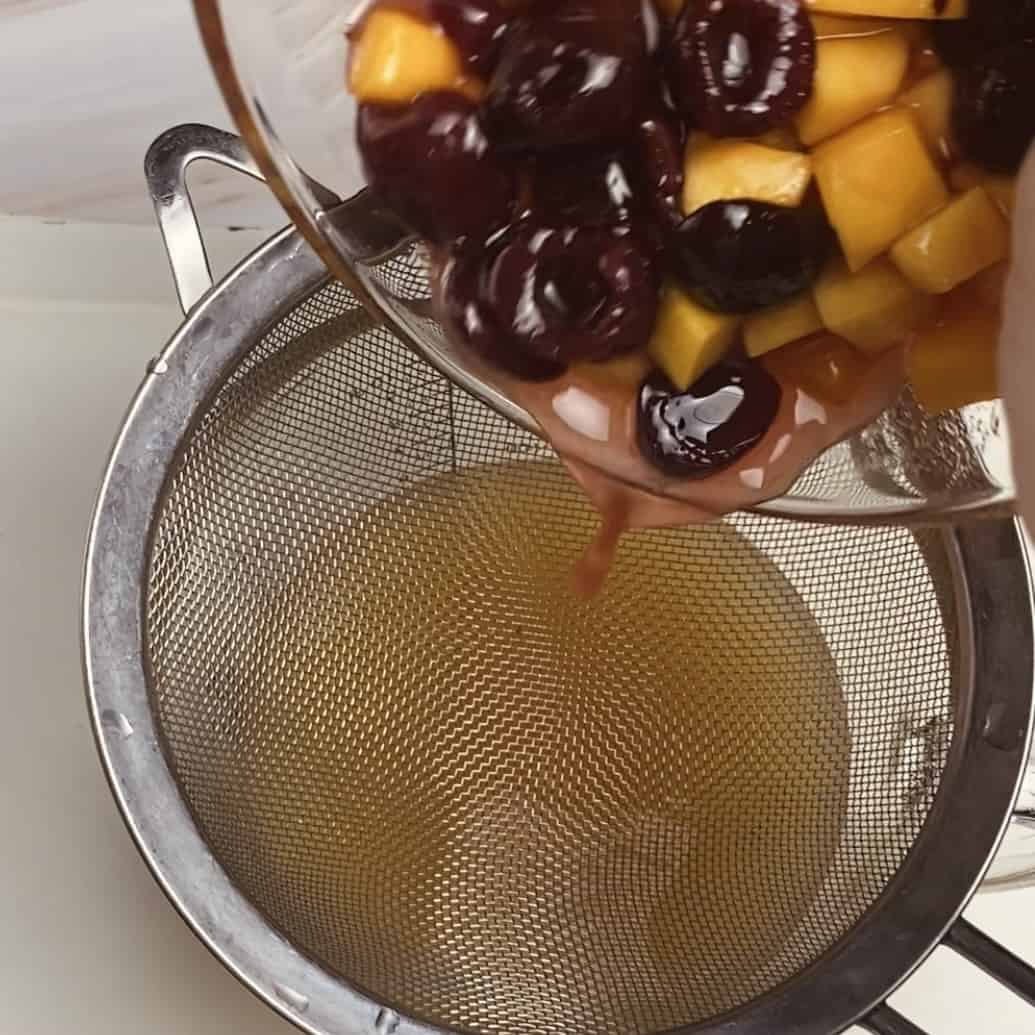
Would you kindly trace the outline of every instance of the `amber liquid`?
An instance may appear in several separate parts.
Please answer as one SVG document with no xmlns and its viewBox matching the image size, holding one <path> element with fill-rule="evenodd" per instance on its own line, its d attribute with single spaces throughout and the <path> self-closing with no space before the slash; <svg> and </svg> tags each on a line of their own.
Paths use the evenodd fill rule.
<svg viewBox="0 0 1035 1035">
<path fill-rule="evenodd" d="M 256 646 L 240 711 L 257 732 L 234 757 L 233 875 L 282 928 L 351 981 L 410 1015 L 481 1030 L 629 1032 L 666 1029 L 738 1004 L 807 963 L 809 923 L 840 843 L 846 799 L 849 736 L 836 667 L 809 609 L 776 565 L 728 525 L 634 534 L 621 539 L 610 581 L 591 601 L 572 595 L 569 573 L 599 519 L 558 464 L 531 462 L 444 474 L 386 502 L 329 536 L 311 576 L 293 587 L 311 613 L 301 629 L 285 625 L 286 642 Z"/>
</svg>

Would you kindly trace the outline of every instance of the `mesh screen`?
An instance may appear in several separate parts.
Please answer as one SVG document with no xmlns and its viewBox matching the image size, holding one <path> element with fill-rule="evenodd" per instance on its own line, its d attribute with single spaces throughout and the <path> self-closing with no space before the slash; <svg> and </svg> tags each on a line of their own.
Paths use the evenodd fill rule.
<svg viewBox="0 0 1035 1035">
<path fill-rule="evenodd" d="M 896 872 L 930 810 L 952 734 L 956 615 L 940 540 L 903 530 L 819 529 L 745 515 L 711 527 L 628 535 L 605 592 L 587 603 L 570 592 L 571 566 L 594 531 L 594 516 L 543 444 L 455 389 L 366 318 L 343 288 L 329 284 L 275 326 L 223 384 L 183 447 L 156 526 L 146 612 L 154 698 L 169 760 L 206 841 L 239 887 L 288 939 L 356 987 L 407 1015 L 463 1031 L 512 1033 L 651 1033 L 705 1020 L 763 995 L 820 957 L 847 934 Z"/>
</svg>

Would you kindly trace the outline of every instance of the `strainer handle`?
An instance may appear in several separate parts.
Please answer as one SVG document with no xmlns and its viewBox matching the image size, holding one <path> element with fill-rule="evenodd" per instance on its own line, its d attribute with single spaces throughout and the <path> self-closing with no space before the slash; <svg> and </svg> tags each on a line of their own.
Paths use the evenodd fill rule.
<svg viewBox="0 0 1035 1035">
<path fill-rule="evenodd" d="M 989 975 L 1002 985 L 1031 1005 L 1035 1007 L 1035 969 L 961 917 L 953 926 L 944 940 L 944 944 Z M 875 1035 L 926 1035 L 925 1031 L 884 1003 L 871 1013 L 860 1025 Z"/>
<path fill-rule="evenodd" d="M 186 174 L 190 165 L 197 160 L 206 160 L 228 167 L 262 181 L 262 175 L 241 139 L 233 134 L 206 125 L 188 124 L 171 129 L 160 136 L 149 149 L 145 162 L 145 171 L 157 218 L 164 241 L 181 306 L 186 314 L 212 288 L 213 279 L 196 212 L 186 183 Z"/>
<path fill-rule="evenodd" d="M 923 1030 L 886 1004 L 882 1005 L 872 1012 L 865 1021 L 861 1022 L 862 1027 L 876 1035 L 927 1035 Z"/>
<path fill-rule="evenodd" d="M 960 919 L 952 928 L 946 940 L 946 945 L 994 978 L 1001 984 L 1035 1007 L 1035 969 L 965 920 Z"/>
</svg>

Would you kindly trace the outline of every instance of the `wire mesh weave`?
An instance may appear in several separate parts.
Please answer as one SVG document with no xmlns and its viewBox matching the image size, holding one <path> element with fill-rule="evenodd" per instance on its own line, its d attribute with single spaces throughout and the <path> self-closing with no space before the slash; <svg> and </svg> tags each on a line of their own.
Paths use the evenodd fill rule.
<svg viewBox="0 0 1035 1035">
<path fill-rule="evenodd" d="M 955 605 L 939 538 L 900 530 L 811 528 L 745 515 L 713 527 L 629 535 L 605 593 L 588 603 L 571 595 L 571 564 L 593 532 L 594 516 L 543 444 L 452 387 L 366 317 L 345 289 L 329 283 L 272 327 L 228 378 L 183 446 L 155 529 L 146 613 L 153 694 L 168 757 L 205 839 L 237 885 L 289 940 L 374 998 L 408 1015 L 460 1031 L 509 1033 L 652 1033 L 709 1019 L 771 991 L 845 938 L 901 865 L 932 805 L 950 742 L 957 657 Z"/>
</svg>

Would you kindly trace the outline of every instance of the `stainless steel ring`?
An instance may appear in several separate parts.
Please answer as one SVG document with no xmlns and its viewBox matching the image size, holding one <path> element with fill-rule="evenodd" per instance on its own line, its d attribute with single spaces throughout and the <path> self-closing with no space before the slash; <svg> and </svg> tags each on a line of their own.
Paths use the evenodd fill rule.
<svg viewBox="0 0 1035 1035">
<path fill-rule="evenodd" d="M 157 194 L 181 296 L 191 309 L 185 323 L 154 363 L 130 410 L 104 478 L 87 548 L 82 635 L 88 698 L 100 754 L 119 807 L 142 855 L 173 905 L 223 964 L 265 1001 L 311 1035 L 396 1031 L 401 1035 L 438 1035 L 437 1029 L 395 1016 L 304 956 L 275 931 L 233 884 L 203 840 L 164 756 L 150 697 L 144 598 L 152 526 L 179 443 L 227 371 L 270 322 L 311 295 L 328 279 L 325 268 L 293 229 L 278 234 L 207 293 L 198 245 L 194 218 L 187 219 L 181 174 L 184 154 L 225 161 L 255 175 L 235 137 L 187 126 L 164 137 L 148 160 L 153 182 L 165 185 Z M 830 1034 L 860 1022 L 879 1035 L 903 1035 L 920 1030 L 883 1005 L 888 995 L 943 941 L 1035 1004 L 1035 972 L 959 919 L 993 855 L 1010 816 L 1029 749 L 1033 700 L 1032 588 L 1019 529 L 1010 519 L 942 530 L 966 618 L 960 634 L 970 648 L 950 766 L 968 777 L 950 796 L 942 793 L 914 849 L 882 898 L 849 939 L 765 1001 L 686 1031 L 704 1035 Z"/>
</svg>

